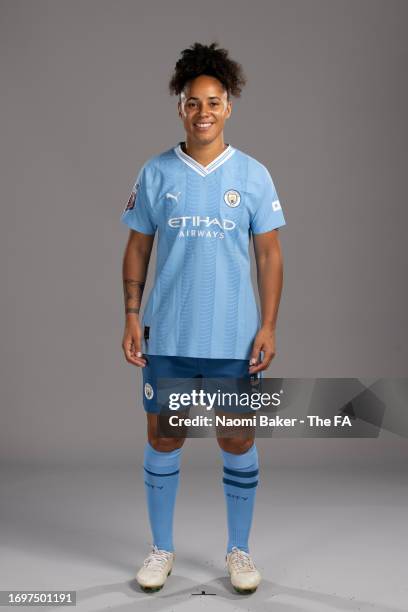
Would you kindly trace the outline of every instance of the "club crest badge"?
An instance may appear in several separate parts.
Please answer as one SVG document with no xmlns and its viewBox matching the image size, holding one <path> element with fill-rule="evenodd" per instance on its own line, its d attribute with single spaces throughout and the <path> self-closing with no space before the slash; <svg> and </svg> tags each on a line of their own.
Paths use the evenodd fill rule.
<svg viewBox="0 0 408 612">
<path fill-rule="evenodd" d="M 146 398 L 150 400 L 151 399 L 153 398 L 154 394 L 153 388 L 152 387 L 149 383 L 145 383 L 144 388 L 144 393 Z"/>
<path fill-rule="evenodd" d="M 241 197 L 238 191 L 234 190 L 230 190 L 226 191 L 224 195 L 224 200 L 226 204 L 230 207 L 236 207 L 239 205 Z"/>
<path fill-rule="evenodd" d="M 131 193 L 129 199 L 125 208 L 124 211 L 125 212 L 133 209 L 135 205 L 136 195 L 137 191 L 139 187 L 139 184 L 137 183 Z"/>
</svg>

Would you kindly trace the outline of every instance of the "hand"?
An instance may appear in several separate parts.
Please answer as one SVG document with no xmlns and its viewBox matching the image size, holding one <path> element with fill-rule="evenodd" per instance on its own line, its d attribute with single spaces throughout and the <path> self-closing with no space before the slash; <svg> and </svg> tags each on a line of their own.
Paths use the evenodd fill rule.
<svg viewBox="0 0 408 612">
<path fill-rule="evenodd" d="M 257 365 L 250 365 L 249 370 L 250 375 L 267 369 L 275 355 L 275 330 L 270 328 L 261 327 L 256 336 L 253 345 L 250 362 Z M 258 362 L 261 350 L 264 354 L 263 360 L 259 363 Z"/>
<path fill-rule="evenodd" d="M 126 360 L 130 363 L 139 367 L 146 367 L 146 359 L 142 357 L 142 331 L 139 319 L 135 319 L 131 321 L 127 320 L 122 343 L 122 348 L 124 352 Z"/>
</svg>

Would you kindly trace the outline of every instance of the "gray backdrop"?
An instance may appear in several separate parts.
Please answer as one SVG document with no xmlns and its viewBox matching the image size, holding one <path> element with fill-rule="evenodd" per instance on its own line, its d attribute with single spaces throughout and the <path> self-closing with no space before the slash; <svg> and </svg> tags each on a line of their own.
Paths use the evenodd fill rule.
<svg viewBox="0 0 408 612">
<path fill-rule="evenodd" d="M 220 41 L 244 67 L 249 82 L 226 127 L 226 141 L 260 160 L 270 169 L 283 204 L 288 225 L 280 231 L 286 273 L 279 318 L 277 355 L 266 375 L 293 377 L 404 377 L 408 360 L 407 328 L 406 249 L 407 83 L 406 79 L 408 3 L 404 0 L 306 1 L 192 1 L 10 0 L 1 2 L 0 52 L 2 93 L 1 134 L 2 201 L 1 246 L 2 289 L 1 414 L 1 464 L 140 464 L 145 436 L 145 419 L 141 399 L 141 372 L 124 361 L 121 345 L 124 324 L 121 266 L 128 231 L 119 219 L 139 167 L 149 157 L 178 142 L 185 135 L 166 84 L 181 50 L 194 42 Z M 406 439 L 384 432 L 375 440 L 259 440 L 263 461 L 275 465 L 325 464 L 337 461 L 370 464 L 407 461 Z M 214 440 L 188 440 L 186 452 L 195 464 L 213 462 Z"/>
</svg>

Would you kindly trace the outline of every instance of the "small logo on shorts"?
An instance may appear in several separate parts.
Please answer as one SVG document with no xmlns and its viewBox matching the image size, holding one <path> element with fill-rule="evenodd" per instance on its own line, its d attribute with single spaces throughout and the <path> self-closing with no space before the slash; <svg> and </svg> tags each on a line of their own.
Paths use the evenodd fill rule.
<svg viewBox="0 0 408 612">
<path fill-rule="evenodd" d="M 225 192 L 224 196 L 224 200 L 226 204 L 230 207 L 236 207 L 239 205 L 240 201 L 240 195 L 238 191 L 234 190 L 229 190 Z"/>
<path fill-rule="evenodd" d="M 153 398 L 154 394 L 154 392 L 152 387 L 149 383 L 145 383 L 144 387 L 144 391 L 145 397 L 149 400 Z"/>
<path fill-rule="evenodd" d="M 281 209 L 281 206 L 279 200 L 276 200 L 272 202 L 272 207 L 273 211 L 277 211 Z"/>
</svg>

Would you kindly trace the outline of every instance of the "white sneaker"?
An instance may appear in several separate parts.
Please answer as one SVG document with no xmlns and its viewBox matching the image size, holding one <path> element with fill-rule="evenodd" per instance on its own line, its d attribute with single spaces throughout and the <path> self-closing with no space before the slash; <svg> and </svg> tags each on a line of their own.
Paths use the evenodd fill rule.
<svg viewBox="0 0 408 612">
<path fill-rule="evenodd" d="M 153 546 L 151 552 L 148 557 L 144 560 L 143 565 L 136 576 L 136 580 L 143 590 L 149 592 L 161 590 L 167 578 L 171 573 L 175 557 L 175 553 L 160 549 L 156 546 Z"/>
<path fill-rule="evenodd" d="M 256 568 L 250 555 L 244 551 L 236 547 L 233 547 L 231 552 L 226 555 L 226 564 L 234 589 L 240 593 L 250 593 L 254 592 L 261 581 L 261 575 Z"/>
</svg>

